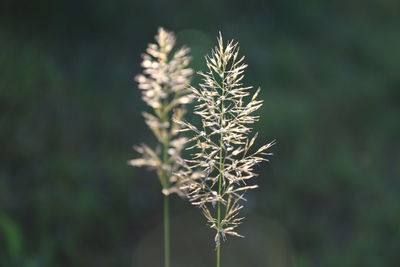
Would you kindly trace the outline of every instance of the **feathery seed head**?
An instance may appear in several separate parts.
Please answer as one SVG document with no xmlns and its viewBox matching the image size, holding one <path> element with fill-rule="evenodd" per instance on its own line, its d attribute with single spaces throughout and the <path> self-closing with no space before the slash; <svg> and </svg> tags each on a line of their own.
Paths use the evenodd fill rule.
<svg viewBox="0 0 400 267">
<path fill-rule="evenodd" d="M 240 202 L 244 200 L 244 191 L 256 188 L 256 185 L 247 185 L 248 180 L 256 175 L 253 170 L 254 166 L 263 161 L 268 161 L 265 157 L 272 154 L 265 152 L 273 143 L 269 143 L 254 151 L 253 147 L 257 134 L 250 139 L 251 125 L 260 118 L 252 114 L 262 106 L 262 101 L 257 99 L 260 89 L 253 93 L 253 86 L 243 86 L 244 71 L 248 65 L 243 63 L 245 57 L 239 57 L 239 44 L 231 40 L 225 45 L 221 33 L 217 39 L 217 45 L 205 59 L 208 70 L 204 73 L 200 72 L 202 80 L 198 88 L 190 87 L 196 101 L 194 113 L 200 117 L 202 124 L 199 128 L 184 120 L 174 119 L 181 127 L 180 131 L 190 131 L 194 135 L 188 140 L 192 145 L 186 149 L 192 152 L 192 159 L 179 161 L 182 168 L 174 174 L 182 181 L 181 189 L 187 191 L 189 199 L 193 204 L 200 207 L 211 228 L 216 230 L 215 242 L 218 247 L 221 241 L 225 239 L 227 235 L 240 236 L 235 230 L 242 222 L 243 218 L 239 217 L 239 212 L 243 207 Z M 214 209 L 218 203 L 218 212 Z"/>
<path fill-rule="evenodd" d="M 159 142 L 159 146 L 155 150 L 146 145 L 136 147 L 137 152 L 141 153 L 141 158 L 132 160 L 127 163 L 133 166 L 145 166 L 156 171 L 162 185 L 164 194 L 177 193 L 182 194 L 180 187 L 179 177 L 174 176 L 173 173 L 177 170 L 181 152 L 186 142 L 185 138 L 179 136 L 180 125 L 173 121 L 173 118 L 181 121 L 186 112 L 185 105 L 191 103 L 193 97 L 189 87 L 193 70 L 188 67 L 190 60 L 188 48 L 183 47 L 174 52 L 175 36 L 172 32 L 167 31 L 160 27 L 156 36 L 156 44 L 149 44 L 147 48 L 146 53 L 142 55 L 143 60 L 141 65 L 144 69 L 142 74 L 137 75 L 135 78 L 142 93 L 142 99 L 153 109 L 153 113 L 143 112 L 143 116 L 147 125 L 151 130 Z"/>
</svg>

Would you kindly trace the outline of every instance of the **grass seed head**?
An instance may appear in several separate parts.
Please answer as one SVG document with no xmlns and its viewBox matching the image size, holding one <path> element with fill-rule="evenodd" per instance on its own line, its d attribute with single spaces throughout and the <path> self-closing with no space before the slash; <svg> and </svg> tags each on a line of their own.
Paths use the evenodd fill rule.
<svg viewBox="0 0 400 267">
<path fill-rule="evenodd" d="M 197 104 L 194 109 L 194 113 L 200 117 L 201 127 L 197 127 L 186 121 L 176 119 L 175 122 L 181 126 L 181 131 L 190 131 L 193 135 L 188 141 L 192 144 L 188 148 L 192 153 L 192 158 L 180 161 L 181 169 L 175 174 L 182 181 L 182 190 L 188 191 L 188 196 L 192 204 L 199 206 L 212 229 L 216 230 L 215 240 L 217 247 L 228 235 L 242 237 L 235 230 L 242 222 L 243 218 L 239 216 L 239 212 L 243 207 L 241 203 L 245 201 L 244 194 L 246 190 L 257 188 L 257 185 L 247 185 L 248 180 L 257 175 L 253 171 L 254 166 L 265 160 L 265 156 L 271 155 L 264 152 L 274 143 L 265 145 L 258 149 L 252 149 L 258 135 L 249 136 L 252 130 L 251 125 L 260 118 L 252 114 L 262 106 L 262 101 L 256 99 L 261 89 L 253 91 L 253 87 L 243 85 L 244 72 L 247 66 L 244 62 L 244 57 L 240 57 L 238 43 L 231 41 L 224 43 L 221 33 L 217 39 L 217 45 L 205 59 L 208 71 L 198 73 L 203 78 L 198 88 L 190 87 Z M 215 208 L 217 204 L 221 213 L 217 212 Z"/>
<path fill-rule="evenodd" d="M 188 54 L 190 50 L 186 47 L 182 47 L 174 52 L 175 40 L 175 35 L 171 32 L 167 31 L 160 27 L 155 37 L 156 43 L 149 44 L 146 51 L 142 56 L 142 62 L 143 72 L 135 77 L 142 94 L 142 99 L 152 108 L 152 112 L 143 112 L 143 116 L 147 125 L 153 133 L 159 143 L 155 150 L 146 145 L 136 147 L 137 152 L 142 156 L 138 159 L 130 160 L 128 164 L 139 167 L 144 166 L 156 171 L 163 188 L 162 193 L 167 194 L 174 193 L 183 194 L 181 187 L 179 176 L 174 175 L 180 165 L 177 163 L 181 161 L 180 156 L 187 140 L 179 135 L 180 126 L 173 120 L 182 120 L 186 112 L 185 105 L 191 103 L 193 98 L 192 93 L 189 87 L 193 70 L 188 67 L 190 60 Z"/>
</svg>

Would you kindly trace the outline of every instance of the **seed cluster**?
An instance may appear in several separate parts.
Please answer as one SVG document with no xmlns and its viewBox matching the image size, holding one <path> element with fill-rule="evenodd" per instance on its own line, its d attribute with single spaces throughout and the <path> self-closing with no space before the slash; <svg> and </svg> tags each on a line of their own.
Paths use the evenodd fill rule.
<svg viewBox="0 0 400 267">
<path fill-rule="evenodd" d="M 225 46 L 220 33 L 217 45 L 206 59 L 208 71 L 204 73 L 200 72 L 202 79 L 199 89 L 191 87 L 191 91 L 196 101 L 194 113 L 198 115 L 201 121 L 201 128 L 186 121 L 178 119 L 174 121 L 181 126 L 181 132 L 190 131 L 193 135 L 188 141 L 189 145 L 187 149 L 191 151 L 192 155 L 190 159 L 180 160 L 181 168 L 174 174 L 181 182 L 181 191 L 185 192 L 191 203 L 201 208 L 211 228 L 216 230 L 215 240 L 217 247 L 227 235 L 240 236 L 235 229 L 242 222 L 243 218 L 239 216 L 239 212 L 243 207 L 241 203 L 244 199 L 245 190 L 257 188 L 257 185 L 247 185 L 248 180 L 256 175 L 253 170 L 255 165 L 263 161 L 269 161 L 265 157 L 272 154 L 265 151 L 273 145 L 273 141 L 257 149 L 253 149 L 257 134 L 250 138 L 249 135 L 252 130 L 251 125 L 260 118 L 252 114 L 262 106 L 262 100 L 257 100 L 260 89 L 253 93 L 253 86 L 243 86 L 244 71 L 247 65 L 243 63 L 245 57 L 239 57 L 239 48 L 237 43 L 230 41 Z"/>
<path fill-rule="evenodd" d="M 135 78 L 142 93 L 142 98 L 152 109 L 152 113 L 142 112 L 146 123 L 158 140 L 158 147 L 153 149 L 144 144 L 134 148 L 141 154 L 141 158 L 130 160 L 129 164 L 133 166 L 145 166 L 155 170 L 163 188 L 163 193 L 167 195 L 174 192 L 183 195 L 180 189 L 180 184 L 177 176 L 173 175 L 177 171 L 179 158 L 187 139 L 179 136 L 179 130 L 180 126 L 171 119 L 181 120 L 186 112 L 185 105 L 190 103 L 193 98 L 192 91 L 188 89 L 193 71 L 192 69 L 188 67 L 190 60 L 188 48 L 183 47 L 174 52 L 175 38 L 174 34 L 159 27 L 158 34 L 155 36 L 156 44 L 149 44 L 145 54 L 142 55 L 143 59 L 141 65 L 144 69 L 142 74 L 137 75 Z"/>
</svg>

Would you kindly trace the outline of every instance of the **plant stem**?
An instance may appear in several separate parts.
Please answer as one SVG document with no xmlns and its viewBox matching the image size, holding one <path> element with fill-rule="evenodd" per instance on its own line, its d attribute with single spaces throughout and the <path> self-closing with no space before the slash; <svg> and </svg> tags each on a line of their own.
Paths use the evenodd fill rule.
<svg viewBox="0 0 400 267">
<path fill-rule="evenodd" d="M 219 164 L 219 168 L 218 187 L 218 196 L 221 196 L 222 187 L 223 171 L 223 135 L 221 131 L 220 138 L 220 148 L 219 159 L 220 157 Z M 217 221 L 218 235 L 220 235 L 221 221 L 221 203 L 222 202 L 218 201 L 217 208 Z M 216 249 L 217 249 L 216 256 L 216 267 L 220 267 L 221 262 L 220 249 L 221 236 L 219 236 L 219 242 Z M 224 116 L 224 102 L 222 99 L 221 104 L 221 117 L 220 128 L 224 127 L 223 126 Z M 224 95 L 224 84 L 223 82 L 222 91 L 222 95 Z"/>
<path fill-rule="evenodd" d="M 170 223 L 169 204 L 169 197 L 168 195 L 164 195 L 164 267 L 170 267 Z"/>
<path fill-rule="evenodd" d="M 163 215 L 164 237 L 164 267 L 170 267 L 170 212 L 169 195 L 164 195 L 163 206 Z M 169 158 L 168 157 L 169 141 L 170 137 L 167 133 L 163 141 L 163 146 L 162 157 L 163 165 L 168 165 Z M 162 177 L 163 185 L 164 189 L 168 189 L 170 187 L 169 174 L 165 168 L 162 172 Z M 164 110 L 162 118 L 163 123 L 168 121 L 168 113 Z"/>
<path fill-rule="evenodd" d="M 163 216 L 164 236 L 164 267 L 170 267 L 170 212 L 169 195 L 164 195 L 163 206 Z M 169 180 L 166 173 L 164 171 L 165 185 L 166 190 L 169 186 Z"/>
<path fill-rule="evenodd" d="M 219 166 L 220 172 L 218 182 L 218 195 L 222 194 L 221 193 L 222 185 L 222 175 L 223 169 L 222 171 L 223 165 L 222 157 L 223 155 L 222 151 L 223 147 L 222 148 L 223 137 L 221 133 L 220 150 L 220 161 Z M 220 201 L 218 201 L 217 208 L 217 223 L 218 231 L 220 230 L 221 222 L 221 205 Z M 216 267 L 220 267 L 220 242 L 217 246 L 216 262 Z M 220 234 L 219 231 L 218 234 Z"/>
<path fill-rule="evenodd" d="M 220 245 L 218 245 L 217 248 L 216 264 L 216 267 L 220 267 Z"/>
</svg>

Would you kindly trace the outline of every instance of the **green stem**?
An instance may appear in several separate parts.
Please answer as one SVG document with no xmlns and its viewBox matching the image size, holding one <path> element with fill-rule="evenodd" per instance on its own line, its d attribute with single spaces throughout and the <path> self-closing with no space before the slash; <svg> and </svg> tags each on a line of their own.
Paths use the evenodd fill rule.
<svg viewBox="0 0 400 267">
<path fill-rule="evenodd" d="M 220 245 L 217 246 L 216 262 L 216 267 L 220 267 Z"/>
<path fill-rule="evenodd" d="M 218 196 L 221 196 L 222 187 L 223 171 L 223 135 L 221 132 L 220 137 L 220 148 L 219 159 L 220 157 L 219 164 L 219 168 L 218 187 Z M 221 203 L 222 202 L 218 201 L 217 208 L 217 222 L 218 234 L 220 235 L 219 230 L 220 232 L 221 224 Z M 219 244 L 217 245 L 216 258 L 216 267 L 220 267 L 221 263 L 220 248 L 220 244 L 221 240 L 219 240 Z M 220 128 L 222 129 L 223 125 L 224 115 L 224 102 L 222 99 L 221 104 L 221 117 Z M 223 83 L 222 90 L 222 95 L 224 95 L 224 85 Z M 221 238 L 221 236 L 218 237 Z"/>
<path fill-rule="evenodd" d="M 164 266 L 166 267 L 170 267 L 170 223 L 169 204 L 169 196 L 165 195 L 164 196 Z"/>
<path fill-rule="evenodd" d="M 223 157 L 222 150 L 222 140 L 223 138 L 221 133 L 220 150 L 220 162 L 219 166 L 220 172 L 218 180 L 218 195 L 221 195 L 222 185 L 222 178 L 223 166 L 222 155 Z M 218 231 L 220 230 L 221 222 L 221 205 L 220 201 L 218 201 L 217 208 L 217 225 Z M 217 246 L 216 262 L 216 267 L 220 267 L 220 242 Z M 219 231 L 218 234 L 220 234 Z"/>
<path fill-rule="evenodd" d="M 164 194 L 163 209 L 163 214 L 164 236 L 164 267 L 170 267 L 170 211 L 169 196 Z M 168 156 L 169 142 L 170 137 L 168 133 L 163 141 L 163 146 L 162 157 L 163 165 L 167 165 L 169 160 Z M 168 174 L 166 170 L 162 170 L 162 176 L 163 185 L 164 189 L 169 189 L 170 185 L 169 176 L 168 178 L 169 172 Z M 168 114 L 165 110 L 162 117 L 162 121 L 165 122 L 168 120 Z"/>
<path fill-rule="evenodd" d="M 223 164 L 222 156 L 223 156 L 222 150 L 223 148 L 223 137 L 221 133 L 220 146 L 220 157 L 219 168 L 220 172 L 218 180 L 218 195 L 221 195 L 222 186 Z M 221 205 L 220 201 L 218 201 L 217 208 L 217 223 L 218 231 L 220 230 L 221 222 Z M 216 267 L 220 267 L 220 261 L 221 263 L 220 256 L 220 242 L 217 246 L 216 263 Z"/>
</svg>

